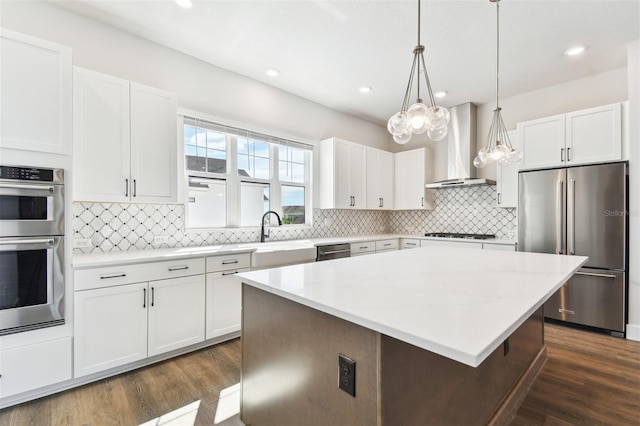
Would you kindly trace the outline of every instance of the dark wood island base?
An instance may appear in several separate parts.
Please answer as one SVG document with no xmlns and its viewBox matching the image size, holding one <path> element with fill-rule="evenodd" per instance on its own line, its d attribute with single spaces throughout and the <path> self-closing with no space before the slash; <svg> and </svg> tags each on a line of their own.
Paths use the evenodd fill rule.
<svg viewBox="0 0 640 426">
<path fill-rule="evenodd" d="M 510 337 L 475 368 L 265 291 L 243 284 L 241 418 L 249 426 L 272 425 L 399 425 L 454 425 L 508 424 L 546 361 L 542 308 L 529 317 Z M 355 398 L 339 388 L 338 354 L 343 354 L 356 362 Z"/>
</svg>

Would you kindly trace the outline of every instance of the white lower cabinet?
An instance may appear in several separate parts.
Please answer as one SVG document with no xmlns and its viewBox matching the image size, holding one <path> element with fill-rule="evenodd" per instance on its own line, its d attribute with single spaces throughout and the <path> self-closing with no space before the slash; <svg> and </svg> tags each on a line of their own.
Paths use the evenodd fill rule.
<svg viewBox="0 0 640 426">
<path fill-rule="evenodd" d="M 206 339 L 214 338 L 240 331 L 241 327 L 241 308 L 242 302 L 241 291 L 242 287 L 240 282 L 233 276 L 238 273 L 248 271 L 251 264 L 251 253 L 241 253 L 239 254 L 212 256 L 206 258 Z"/>
<path fill-rule="evenodd" d="M 408 249 L 417 248 L 421 246 L 420 241 L 420 239 L 406 238 L 402 238 L 400 241 L 400 249 L 405 250 L 403 249 Z"/>
<path fill-rule="evenodd" d="M 204 341 L 205 335 L 205 279 L 204 274 L 186 277 L 163 280 L 149 283 L 150 298 L 148 310 L 148 357 L 160 354 Z"/>
<path fill-rule="evenodd" d="M 74 297 L 75 318 L 74 323 L 74 367 L 75 377 L 79 377 L 147 358 L 147 283 L 136 283 L 127 285 L 75 292 Z"/>
<path fill-rule="evenodd" d="M 64 381 L 72 379 L 72 337 L 67 337 L 13 348 L 0 351 L 0 399 Z"/>
<path fill-rule="evenodd" d="M 389 251 L 394 251 L 399 249 L 399 239 L 388 239 L 386 240 L 382 240 L 376 241 L 375 245 L 376 249 L 376 253 L 384 252 Z"/>
<path fill-rule="evenodd" d="M 205 293 L 204 258 L 175 261 L 158 262 L 74 270 L 74 282 L 76 289 L 74 296 L 74 373 L 76 378 L 120 366 L 204 341 L 205 327 Z M 143 276 L 154 280 L 138 282 Z"/>
<path fill-rule="evenodd" d="M 351 251 L 350 256 L 352 257 L 364 255 L 371 254 L 375 253 L 376 246 L 375 241 L 367 241 L 369 242 L 351 243 L 350 247 Z"/>
<path fill-rule="evenodd" d="M 241 327 L 241 306 L 242 302 L 241 291 L 241 283 L 234 278 L 235 273 L 248 271 L 250 269 L 240 269 L 232 271 L 208 273 L 206 278 L 207 282 L 206 297 L 206 339 L 215 338 L 230 333 L 239 331 Z"/>
</svg>

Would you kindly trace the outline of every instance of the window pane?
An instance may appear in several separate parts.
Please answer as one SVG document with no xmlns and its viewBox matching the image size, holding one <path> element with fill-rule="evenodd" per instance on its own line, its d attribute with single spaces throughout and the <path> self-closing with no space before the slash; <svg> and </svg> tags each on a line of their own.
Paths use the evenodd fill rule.
<svg viewBox="0 0 640 426">
<path fill-rule="evenodd" d="M 221 179 L 196 178 L 189 176 L 188 201 L 188 227 L 193 228 L 199 228 L 222 227 L 226 226 L 226 181 Z"/>
<path fill-rule="evenodd" d="M 255 156 L 265 158 L 269 158 L 269 143 L 261 141 L 253 141 L 254 152 L 253 153 Z"/>
<path fill-rule="evenodd" d="M 283 185 L 282 190 L 283 224 L 305 224 L 305 187 L 298 187 Z"/>
<path fill-rule="evenodd" d="M 261 225 L 260 221 L 264 213 L 270 209 L 269 185 L 265 184 L 258 184 L 246 182 L 241 182 L 241 204 L 240 208 L 241 214 L 241 226 L 259 226 Z"/>
<path fill-rule="evenodd" d="M 185 166 L 187 170 L 224 174 L 227 172 L 226 161 L 226 134 L 220 132 L 210 131 L 192 126 L 184 125 L 185 151 Z"/>
<path fill-rule="evenodd" d="M 291 182 L 302 183 L 304 183 L 305 179 L 305 175 L 304 164 L 292 163 L 291 172 Z"/>
<path fill-rule="evenodd" d="M 252 177 L 263 179 L 270 179 L 269 160 L 270 159 L 266 158 L 255 157 L 255 171 L 254 169 Z"/>
</svg>

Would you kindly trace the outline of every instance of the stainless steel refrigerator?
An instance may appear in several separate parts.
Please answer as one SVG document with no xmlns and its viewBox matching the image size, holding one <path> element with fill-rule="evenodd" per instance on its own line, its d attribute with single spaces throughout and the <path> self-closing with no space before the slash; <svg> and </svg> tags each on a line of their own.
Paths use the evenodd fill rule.
<svg viewBox="0 0 640 426">
<path fill-rule="evenodd" d="M 628 251 L 628 164 L 624 162 L 612 163 L 533 171 L 523 171 L 519 172 L 518 243 L 519 251 L 589 256 L 589 260 L 571 279 L 548 300 L 544 306 L 545 317 L 603 329 L 617 336 L 624 336 L 627 319 L 626 307 Z"/>
</svg>

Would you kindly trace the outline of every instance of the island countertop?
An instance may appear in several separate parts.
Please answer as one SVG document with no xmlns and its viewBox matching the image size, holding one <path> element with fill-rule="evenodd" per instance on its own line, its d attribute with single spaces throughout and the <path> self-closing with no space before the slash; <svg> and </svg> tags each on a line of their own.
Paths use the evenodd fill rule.
<svg viewBox="0 0 640 426">
<path fill-rule="evenodd" d="M 260 289 L 351 322 L 476 368 L 587 261 L 588 257 L 516 252 L 488 251 L 458 248 L 425 247 L 418 249 L 399 251 L 247 272 L 236 275 L 239 280 Z"/>
</svg>

